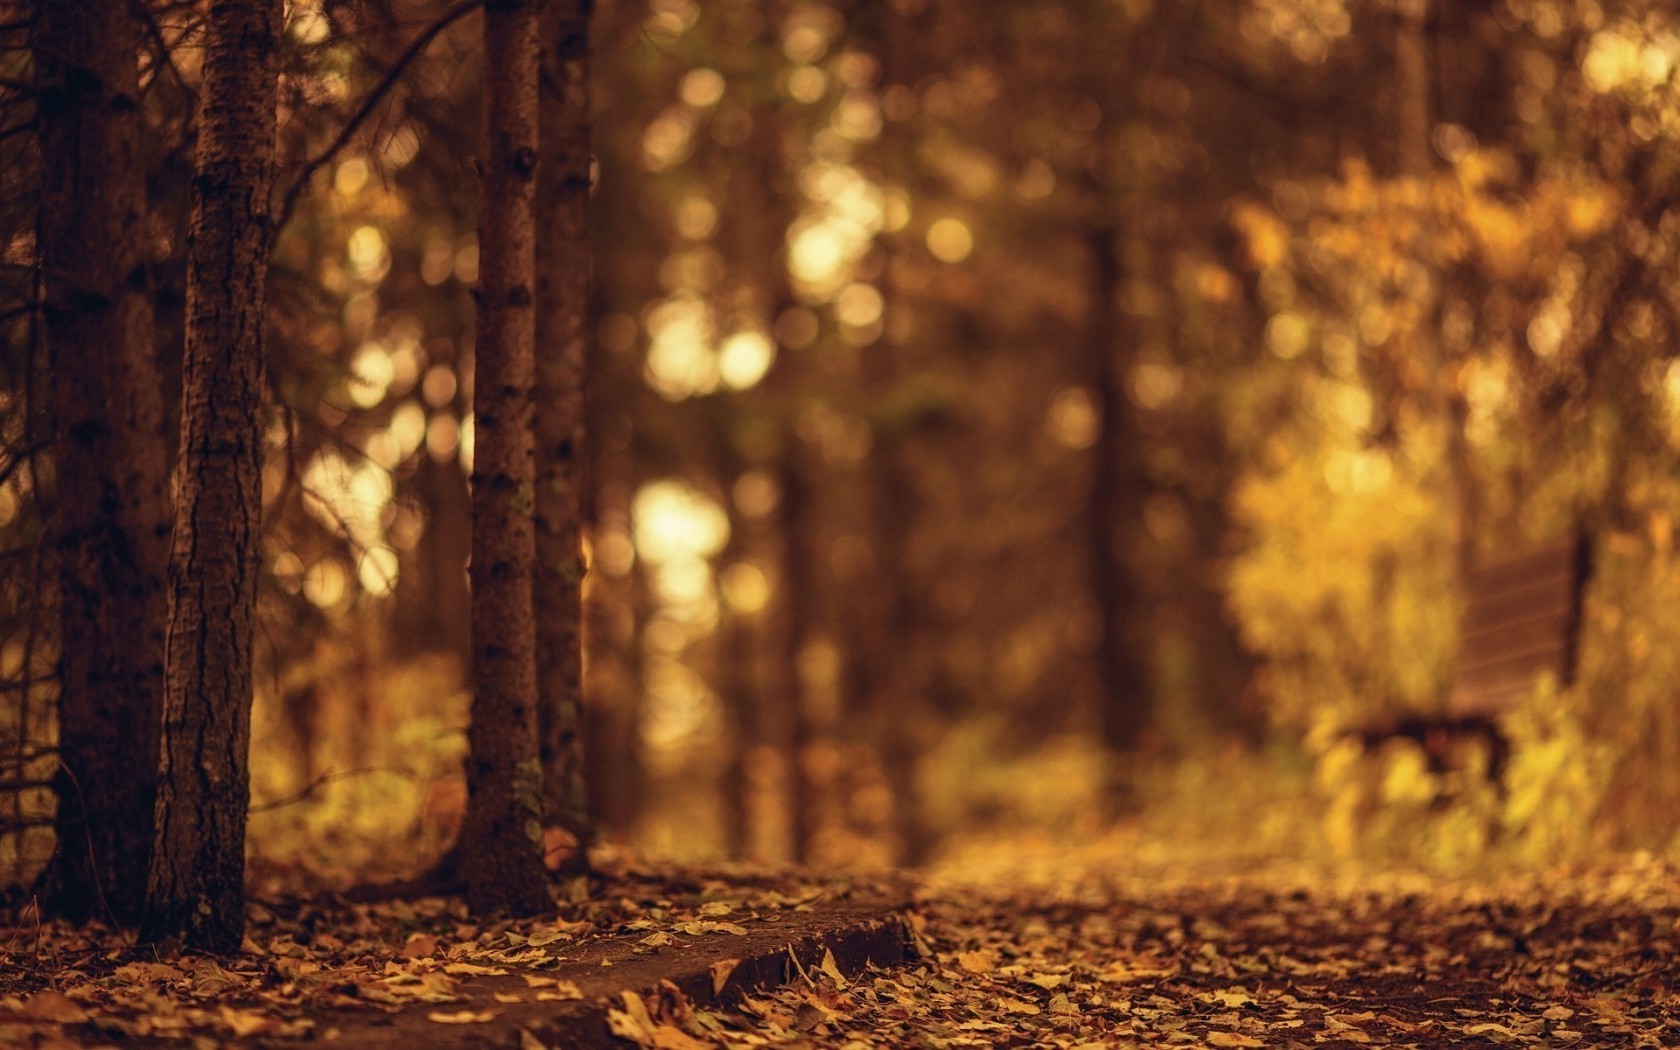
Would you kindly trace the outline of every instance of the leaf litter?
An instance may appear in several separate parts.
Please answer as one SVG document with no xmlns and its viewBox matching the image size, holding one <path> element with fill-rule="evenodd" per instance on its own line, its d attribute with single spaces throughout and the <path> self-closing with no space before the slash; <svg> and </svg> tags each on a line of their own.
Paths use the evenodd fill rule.
<svg viewBox="0 0 1680 1050">
<path fill-rule="evenodd" d="M 923 877 L 908 918 L 914 957 L 901 969 L 845 973 L 831 952 L 812 965 L 791 961 L 789 983 L 721 1007 L 697 1008 L 673 985 L 620 993 L 607 1006 L 607 1024 L 624 1045 L 680 1050 L 702 1047 L 1060 1047 L 1653 1047 L 1680 1046 L 1680 869 L 1643 857 L 1599 870 L 1467 880 L 1405 873 L 1337 878 L 1300 868 L 1251 866 L 1237 872 L 1140 870 L 1119 856 L 1097 865 L 1072 858 L 1049 876 Z M 152 956 L 109 930 L 20 921 L 0 932 L 0 1045 L 43 1048 L 159 1040 L 319 1040 L 327 1009 L 422 1011 L 433 1025 L 492 1031 L 511 1002 L 565 1002 L 583 997 L 579 986 L 553 972 L 586 945 L 612 937 L 675 958 L 699 940 L 733 936 L 720 920 L 745 929 L 787 909 L 808 909 L 846 884 L 770 873 L 733 881 L 668 868 L 615 873 L 555 917 L 524 923 L 474 923 L 456 902 L 440 898 L 370 904 L 275 899 L 255 907 L 247 950 L 230 959 Z M 739 959 L 711 964 L 713 991 L 724 989 Z M 493 996 L 474 989 L 473 980 L 510 974 Z M 520 1028 L 507 1036 L 526 1050 L 543 1043 Z"/>
</svg>

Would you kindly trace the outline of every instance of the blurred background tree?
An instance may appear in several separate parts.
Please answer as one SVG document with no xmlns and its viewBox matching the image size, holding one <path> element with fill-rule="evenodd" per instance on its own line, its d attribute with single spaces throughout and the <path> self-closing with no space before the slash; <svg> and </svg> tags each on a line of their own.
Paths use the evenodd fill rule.
<svg viewBox="0 0 1680 1050">
<path fill-rule="evenodd" d="M 954 856 L 992 830 L 1088 835 L 1116 823 L 1334 859 L 1384 854 L 1434 862 L 1565 857 L 1602 848 L 1672 849 L 1680 786 L 1680 560 L 1674 550 L 1680 373 L 1675 361 L 1680 22 L 1655 0 L 1030 0 L 1001 6 L 922 0 L 598 0 L 592 14 L 592 270 L 583 445 L 583 771 L 601 840 L 665 855 L 880 864 Z M 400 841 L 408 857 L 451 842 L 464 810 L 469 476 L 473 446 L 478 11 L 434 0 L 294 0 L 282 49 L 280 215 L 270 287 L 269 420 L 252 838 L 271 861 L 356 869 Z M 21 883 L 50 852 L 60 596 L 47 533 L 59 519 L 36 247 L 42 172 L 28 25 L 4 19 L 0 307 L 4 354 L 0 732 L 7 758 L 0 863 Z M 1432 770 L 1411 740 L 1356 747 L 1351 728 L 1445 709 L 1467 567 L 1580 529 L 1596 554 L 1574 682 L 1545 684 L 1500 718 L 1513 750 L 1502 786 L 1476 768 Z M 200 80 L 200 5 L 153 0 L 139 45 L 157 356 L 170 413 L 177 403 L 190 102 Z"/>
</svg>

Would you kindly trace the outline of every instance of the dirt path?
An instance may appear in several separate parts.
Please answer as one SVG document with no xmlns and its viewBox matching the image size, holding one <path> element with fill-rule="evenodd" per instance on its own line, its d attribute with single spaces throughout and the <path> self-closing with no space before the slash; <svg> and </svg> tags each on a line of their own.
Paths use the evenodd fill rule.
<svg viewBox="0 0 1680 1050">
<path fill-rule="evenodd" d="M 826 1046 L 1207 1046 L 1220 1047 L 1395 1046 L 1680 1047 L 1680 877 L 1674 869 L 1648 864 L 1585 875 L 1473 881 L 1394 876 L 1337 881 L 1270 869 L 1210 880 L 1073 872 L 1037 885 L 947 882 L 930 886 L 917 910 L 925 959 L 905 969 L 849 986 L 794 987 L 734 1015 L 737 1032 L 774 1043 Z"/>
<path fill-rule="evenodd" d="M 1143 864 L 1135 855 L 1079 856 L 1044 851 L 981 876 L 970 867 L 915 882 L 741 874 L 725 877 L 647 868 L 600 881 L 556 922 L 479 925 L 443 899 L 375 906 L 311 901 L 261 909 L 247 953 L 232 960 L 155 957 L 108 933 L 16 924 L 0 941 L 0 1046 L 38 1047 L 216 1044 L 396 1047 L 634 1045 L 680 1050 L 717 1046 L 906 1047 L 1680 1046 L 1680 869 L 1637 858 L 1596 872 L 1474 880 L 1397 874 L 1343 878 L 1267 865 Z"/>
</svg>

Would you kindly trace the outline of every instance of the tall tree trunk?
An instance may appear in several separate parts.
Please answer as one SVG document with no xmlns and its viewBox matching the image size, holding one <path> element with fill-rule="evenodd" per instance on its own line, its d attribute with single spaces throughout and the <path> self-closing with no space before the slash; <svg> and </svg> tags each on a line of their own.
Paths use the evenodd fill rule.
<svg viewBox="0 0 1680 1050">
<path fill-rule="evenodd" d="M 54 408 L 61 613 L 57 849 L 42 886 L 53 910 L 76 919 L 107 913 L 124 924 L 139 919 L 152 845 L 159 729 L 162 705 L 168 518 L 161 386 L 153 353 L 154 322 L 147 277 L 145 176 L 137 70 L 138 31 L 126 0 L 89 0 L 85 4 L 39 3 L 33 32 L 43 180 L 39 216 L 44 318 L 51 365 Z"/>
<path fill-rule="evenodd" d="M 1131 420 L 1132 407 L 1124 386 L 1132 354 L 1122 330 L 1119 295 L 1123 275 L 1116 229 L 1100 222 L 1086 236 L 1089 259 L 1088 312 L 1084 337 L 1087 368 L 1100 416 L 1100 429 L 1094 446 L 1088 512 L 1090 583 L 1101 630 L 1097 653 L 1101 687 L 1100 738 L 1112 752 L 1134 751 L 1153 719 L 1149 674 L 1138 617 L 1142 596 L 1128 557 L 1127 540 L 1140 513 L 1142 497 L 1135 460 L 1136 429 Z"/>
<path fill-rule="evenodd" d="M 593 0 L 550 0 L 543 13 L 538 226 L 545 233 L 537 249 L 537 344 L 542 348 L 536 367 L 535 436 L 537 462 L 535 604 L 540 737 L 546 825 L 566 828 L 580 844 L 569 867 L 586 868 L 590 820 L 583 771 L 582 707 L 583 703 L 582 584 L 585 571 L 581 548 L 585 426 L 586 336 L 590 297 L 590 261 L 588 215 L 590 168 L 588 25 Z"/>
<path fill-rule="evenodd" d="M 475 448 L 472 482 L 473 533 L 471 562 L 474 691 L 467 762 L 468 806 L 462 837 L 461 861 L 469 908 L 476 914 L 532 914 L 551 908 L 542 858 L 542 769 L 539 756 L 533 601 L 535 482 L 531 425 L 535 329 L 535 192 L 538 163 L 538 4 L 529 0 L 490 0 L 485 10 L 483 184 L 479 237 L 481 255 L 475 377 Z"/>
<path fill-rule="evenodd" d="M 280 0 L 213 0 L 209 7 L 189 246 L 180 467 L 171 562 L 165 699 L 157 811 L 158 837 L 150 872 L 144 933 L 148 939 L 179 938 L 194 948 L 237 951 L 244 929 L 244 863 L 255 605 L 261 509 L 263 331 L 277 109 L 276 45 L 281 23 Z"/>
<path fill-rule="evenodd" d="M 786 791 L 789 837 L 793 861 L 801 863 L 809 861 L 814 829 L 814 815 L 806 763 L 814 735 L 801 665 L 805 648 L 815 632 L 814 582 L 817 569 L 816 529 L 802 439 L 791 425 L 783 438 L 787 444 L 779 473 L 781 493 L 778 505 L 783 547 L 778 585 L 782 620 L 783 670 L 786 694 L 782 732 L 787 754 Z"/>
</svg>

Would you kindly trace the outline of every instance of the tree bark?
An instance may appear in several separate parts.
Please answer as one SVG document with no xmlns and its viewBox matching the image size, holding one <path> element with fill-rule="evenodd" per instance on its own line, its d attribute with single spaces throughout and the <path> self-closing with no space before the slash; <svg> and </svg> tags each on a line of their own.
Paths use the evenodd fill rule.
<svg viewBox="0 0 1680 1050">
<path fill-rule="evenodd" d="M 468 807 L 462 838 L 462 862 L 469 908 L 476 914 L 532 914 L 551 908 L 542 858 L 542 771 L 539 754 L 533 601 L 535 481 L 531 424 L 535 333 L 534 302 L 539 40 L 537 4 L 528 0 L 490 0 L 485 9 L 483 195 L 479 228 L 480 274 L 475 387 L 475 449 L 472 482 L 473 535 L 471 560 L 474 686 L 467 767 Z"/>
<path fill-rule="evenodd" d="M 138 29 L 125 0 L 89 0 L 84 5 L 38 4 L 33 43 L 43 178 L 39 216 L 43 309 L 52 379 L 61 611 L 57 851 L 42 883 L 50 908 L 77 921 L 100 914 L 128 924 L 139 919 L 151 849 L 162 699 L 168 518 L 161 384 L 153 352 L 154 324 L 147 270 L 145 171 L 137 71 Z"/>
<path fill-rule="evenodd" d="M 786 694 L 782 735 L 785 741 L 787 814 L 791 859 L 796 863 L 809 862 L 815 833 L 814 807 L 807 762 L 815 734 L 810 715 L 810 701 L 801 669 L 804 652 L 816 632 L 817 613 L 813 586 L 818 562 L 816 527 L 808 475 L 810 468 L 800 435 L 791 425 L 783 437 L 786 445 L 778 473 L 781 493 L 778 505 L 782 544 L 779 587 L 783 653 L 782 664 Z"/>
<path fill-rule="evenodd" d="M 1130 461 L 1136 440 L 1125 383 L 1131 353 L 1124 344 L 1118 298 L 1123 274 L 1115 228 L 1099 223 L 1086 234 L 1090 277 L 1085 337 L 1087 365 L 1100 419 L 1099 432 L 1094 445 L 1088 517 L 1091 588 L 1101 629 L 1097 653 L 1101 686 L 1100 738 L 1114 752 L 1134 751 L 1153 719 L 1148 668 L 1136 619 L 1143 596 L 1122 546 L 1141 510 L 1142 495 L 1135 464 Z"/>
<path fill-rule="evenodd" d="M 180 939 L 192 948 L 231 952 L 241 945 L 244 926 L 244 864 L 254 627 L 261 507 L 263 329 L 276 132 L 279 0 L 213 0 L 209 7 L 192 200 L 182 406 L 182 445 L 170 573 L 165 700 L 157 810 L 157 843 L 151 867 L 143 935 L 149 940 Z"/>
<path fill-rule="evenodd" d="M 585 571 L 581 548 L 585 422 L 586 336 L 590 296 L 588 208 L 590 177 L 588 26 L 593 0 L 550 0 L 543 13 L 538 226 L 545 234 L 537 247 L 537 342 L 541 349 L 536 366 L 535 435 L 537 463 L 535 596 L 539 730 L 544 781 L 544 823 L 568 830 L 580 843 L 569 867 L 586 867 L 591 820 L 584 785 L 581 726 L 583 701 L 582 584 Z"/>
</svg>

